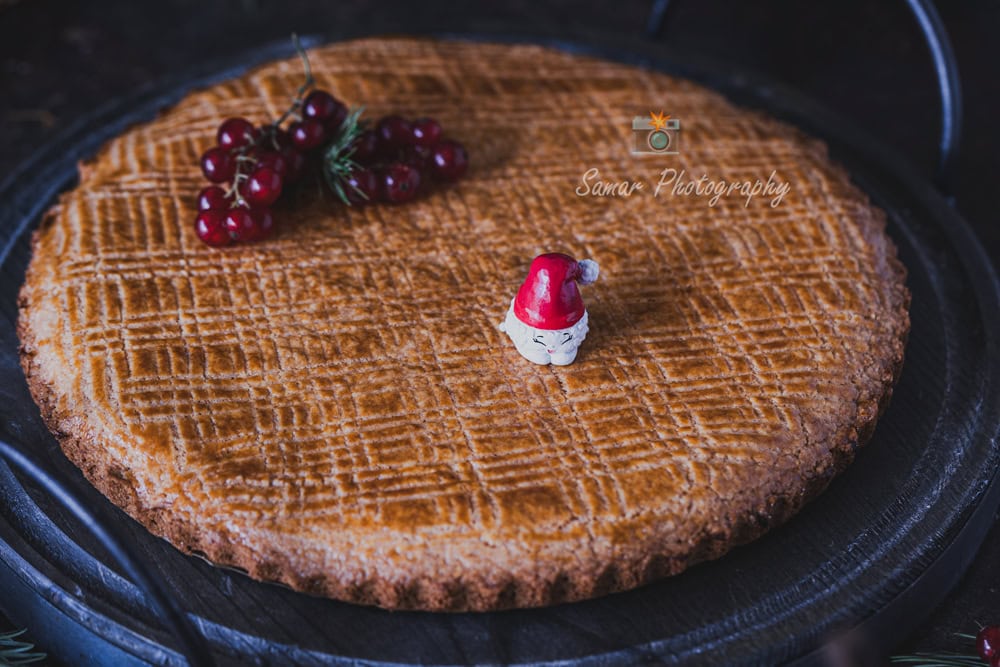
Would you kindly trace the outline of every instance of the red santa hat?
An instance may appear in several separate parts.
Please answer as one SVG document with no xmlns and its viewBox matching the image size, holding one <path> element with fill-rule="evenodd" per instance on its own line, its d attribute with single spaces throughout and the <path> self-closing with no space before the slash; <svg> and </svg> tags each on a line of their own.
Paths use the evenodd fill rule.
<svg viewBox="0 0 1000 667">
<path fill-rule="evenodd" d="M 578 261 L 568 255 L 560 253 L 548 253 L 537 256 L 532 263 L 527 277 L 516 295 L 513 306 L 515 317 L 526 325 L 539 329 L 556 330 L 571 327 L 584 316 L 585 308 L 577 284 L 591 284 L 597 279 L 599 271 L 597 263 L 591 260 Z"/>
</svg>

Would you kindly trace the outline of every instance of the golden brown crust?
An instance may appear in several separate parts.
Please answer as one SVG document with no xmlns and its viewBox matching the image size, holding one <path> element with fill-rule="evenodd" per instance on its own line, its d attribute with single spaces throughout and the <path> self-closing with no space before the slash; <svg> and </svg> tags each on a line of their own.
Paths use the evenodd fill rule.
<svg viewBox="0 0 1000 667">
<path fill-rule="evenodd" d="M 550 604 L 627 589 L 720 555 L 790 517 L 847 465 L 870 434 L 899 373 L 908 323 L 905 273 L 884 230 L 884 217 L 827 158 L 822 145 L 771 119 L 744 112 L 687 81 L 543 49 L 400 39 L 368 40 L 325 47 L 311 57 L 321 83 L 373 111 L 435 114 L 472 151 L 474 170 L 457 189 L 439 191 L 405 208 L 378 207 L 350 212 L 306 198 L 278 214 L 286 228 L 268 243 L 216 251 L 200 245 L 189 228 L 193 195 L 201 186 L 194 166 L 219 118 L 257 108 L 273 113 L 299 81 L 296 62 L 277 63 L 190 97 L 158 120 L 124 134 L 81 170 L 81 186 L 61 199 L 34 237 L 34 255 L 21 296 L 18 327 L 28 385 L 66 453 L 110 500 L 179 547 L 304 591 L 393 609 L 478 610 Z M 495 329 L 533 254 L 561 249 L 600 261 L 603 279 L 586 290 L 593 331 L 571 368 L 539 368 L 524 362 Z M 609 178 L 645 177 L 675 163 L 697 177 L 765 179 L 772 168 L 793 187 L 781 206 L 725 198 L 713 209 L 697 197 L 594 199 L 574 195 L 583 171 L 595 165 Z M 677 163 L 628 155 L 629 115 L 657 102 L 665 89 L 686 134 Z"/>
</svg>

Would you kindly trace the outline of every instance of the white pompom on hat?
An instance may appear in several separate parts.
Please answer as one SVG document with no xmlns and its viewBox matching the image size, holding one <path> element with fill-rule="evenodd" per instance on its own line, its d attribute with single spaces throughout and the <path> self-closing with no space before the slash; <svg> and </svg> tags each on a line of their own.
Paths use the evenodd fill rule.
<svg viewBox="0 0 1000 667">
<path fill-rule="evenodd" d="M 593 283 L 598 279 L 600 270 L 596 261 L 588 259 L 579 260 L 580 275 L 579 282 L 583 285 L 588 285 Z"/>
</svg>

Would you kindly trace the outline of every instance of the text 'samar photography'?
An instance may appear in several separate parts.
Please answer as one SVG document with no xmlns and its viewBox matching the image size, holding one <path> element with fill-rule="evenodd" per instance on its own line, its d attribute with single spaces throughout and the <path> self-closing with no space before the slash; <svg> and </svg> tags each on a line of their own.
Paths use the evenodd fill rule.
<svg viewBox="0 0 1000 667">
<path fill-rule="evenodd" d="M 764 177 L 760 176 L 734 179 L 710 175 L 706 173 L 692 174 L 682 167 L 656 165 L 657 169 L 651 177 L 606 178 L 597 167 L 591 167 L 582 174 L 575 192 L 578 196 L 622 198 L 645 194 L 655 197 L 703 197 L 709 207 L 714 207 L 724 198 L 741 200 L 744 207 L 749 207 L 755 198 L 764 198 L 772 209 L 778 207 L 790 190 L 790 184 L 781 177 L 777 170 L 772 170 Z M 647 116 L 637 116 L 632 119 L 631 154 L 645 159 L 649 156 L 659 157 L 663 163 L 680 155 L 681 121 L 661 111 Z"/>
</svg>

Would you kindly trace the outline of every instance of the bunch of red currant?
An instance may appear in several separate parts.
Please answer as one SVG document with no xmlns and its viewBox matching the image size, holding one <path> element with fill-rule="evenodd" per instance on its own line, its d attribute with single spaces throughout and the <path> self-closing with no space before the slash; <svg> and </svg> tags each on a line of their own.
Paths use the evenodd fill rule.
<svg viewBox="0 0 1000 667">
<path fill-rule="evenodd" d="M 460 143 L 444 138 L 440 123 L 427 117 L 410 122 L 398 116 L 385 116 L 370 130 L 360 124 L 361 109 L 352 111 L 326 91 L 315 89 L 308 59 L 295 40 L 305 69 L 306 80 L 299 89 L 289 109 L 276 121 L 257 127 L 243 117 L 228 118 L 219 126 L 216 145 L 201 156 L 201 170 L 212 185 L 199 192 L 195 229 L 199 238 L 210 246 L 224 246 L 234 241 L 256 241 L 268 237 L 274 225 L 271 208 L 286 187 L 302 179 L 313 165 L 319 165 L 326 183 L 347 205 L 360 205 L 377 201 L 400 203 L 412 200 L 430 179 L 449 182 L 462 178 L 468 167 L 468 155 Z M 291 118 L 287 129 L 281 125 Z"/>
<path fill-rule="evenodd" d="M 327 152 L 324 173 L 330 186 L 348 203 L 357 205 L 377 201 L 400 203 L 410 201 L 432 180 L 451 182 L 460 179 L 468 169 L 468 155 L 460 143 L 443 137 L 442 126 L 433 118 L 421 118 L 409 121 L 394 114 L 380 119 L 373 129 L 362 130 L 341 153 L 332 148 Z M 347 164 L 340 163 L 346 156 Z"/>
<path fill-rule="evenodd" d="M 291 108 L 278 121 L 257 127 L 244 118 L 228 118 L 219 126 L 216 145 L 201 156 L 201 170 L 209 181 L 216 184 L 203 189 L 198 196 L 198 214 L 195 225 L 196 233 L 202 241 L 213 246 L 223 246 L 233 241 L 253 241 L 267 238 L 273 227 L 273 217 L 270 209 L 286 186 L 303 178 L 311 154 L 316 152 L 328 140 L 339 135 L 350 114 L 346 106 L 324 90 L 313 90 L 303 99 L 298 95 Z M 300 116 L 286 128 L 281 127 L 281 122 L 294 115 Z"/>
</svg>

